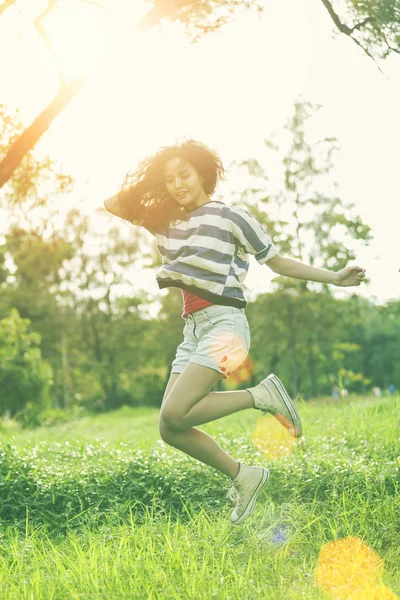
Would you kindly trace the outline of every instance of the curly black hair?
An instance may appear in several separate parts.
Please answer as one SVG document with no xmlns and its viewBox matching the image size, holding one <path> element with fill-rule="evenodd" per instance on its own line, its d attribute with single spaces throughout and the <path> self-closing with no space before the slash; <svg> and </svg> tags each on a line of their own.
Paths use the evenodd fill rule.
<svg viewBox="0 0 400 600">
<path fill-rule="evenodd" d="M 192 139 L 188 139 L 170 146 L 164 146 L 156 152 L 142 160 L 134 172 L 128 172 L 118 194 L 118 202 L 122 218 L 130 222 L 144 227 L 153 233 L 158 232 L 167 226 L 179 220 L 188 220 L 189 216 L 183 207 L 179 206 L 173 197 L 167 191 L 164 174 L 164 167 L 166 162 L 175 158 L 182 158 L 192 165 L 203 180 L 202 186 L 208 196 L 213 194 L 219 179 L 225 179 L 225 170 L 221 160 L 217 153 L 205 145 Z"/>
</svg>

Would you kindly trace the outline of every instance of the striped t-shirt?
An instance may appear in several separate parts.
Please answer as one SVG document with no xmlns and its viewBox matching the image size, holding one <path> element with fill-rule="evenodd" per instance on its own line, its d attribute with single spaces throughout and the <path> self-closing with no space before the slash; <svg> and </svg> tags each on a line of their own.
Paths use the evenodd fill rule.
<svg viewBox="0 0 400 600">
<path fill-rule="evenodd" d="M 160 289 L 168 287 L 178 287 L 216 304 L 244 308 L 247 303 L 245 298 L 243 284 L 249 268 L 249 254 L 253 254 L 260 264 L 264 264 L 277 254 L 277 250 L 263 226 L 245 209 L 235 206 L 229 206 L 219 201 L 211 201 L 187 213 L 191 216 L 188 221 L 177 221 L 174 226 L 168 226 L 155 235 L 157 248 L 162 258 L 163 264 L 155 275 Z"/>
</svg>

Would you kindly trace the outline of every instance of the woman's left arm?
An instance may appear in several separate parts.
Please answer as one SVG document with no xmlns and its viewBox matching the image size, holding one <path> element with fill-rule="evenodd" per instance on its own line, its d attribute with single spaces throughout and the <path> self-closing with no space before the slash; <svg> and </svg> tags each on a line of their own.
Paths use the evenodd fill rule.
<svg viewBox="0 0 400 600">
<path fill-rule="evenodd" d="M 278 254 L 265 263 L 276 273 L 281 275 L 304 280 L 333 284 L 339 286 L 358 286 L 363 280 L 365 276 L 365 269 L 357 266 L 347 267 L 341 271 L 335 272 L 310 266 L 295 260 L 283 257 Z"/>
</svg>

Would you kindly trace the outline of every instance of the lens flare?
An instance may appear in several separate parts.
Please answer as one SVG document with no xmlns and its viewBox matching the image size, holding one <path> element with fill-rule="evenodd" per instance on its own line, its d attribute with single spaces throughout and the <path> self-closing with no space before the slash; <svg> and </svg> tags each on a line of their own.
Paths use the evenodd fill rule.
<svg viewBox="0 0 400 600">
<path fill-rule="evenodd" d="M 230 379 L 233 383 L 238 385 L 249 382 L 253 374 L 253 362 L 249 355 L 242 363 L 236 370 L 231 373 Z"/>
<path fill-rule="evenodd" d="M 381 580 L 383 571 L 384 563 L 383 559 L 359 538 L 351 536 L 326 544 L 321 550 L 314 576 L 316 584 L 325 592 L 336 600 L 398 600 L 398 597 L 382 584 Z"/>
<path fill-rule="evenodd" d="M 223 378 L 231 378 L 232 374 L 242 365 L 247 355 L 247 349 L 245 340 L 240 335 L 235 334 L 233 340 L 231 331 L 220 330 L 210 334 L 208 344 L 208 354 L 211 360 L 217 363 L 223 374 Z"/>
<path fill-rule="evenodd" d="M 290 435 L 286 428 L 279 423 L 272 415 L 266 415 L 258 419 L 253 435 L 253 442 L 257 449 L 268 459 L 274 459 L 291 454 L 297 443 L 297 439 Z"/>
</svg>

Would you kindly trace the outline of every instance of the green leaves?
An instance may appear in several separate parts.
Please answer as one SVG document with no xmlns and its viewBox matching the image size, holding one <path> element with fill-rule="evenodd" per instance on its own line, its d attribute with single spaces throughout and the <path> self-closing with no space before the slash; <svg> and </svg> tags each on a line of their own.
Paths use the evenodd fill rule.
<svg viewBox="0 0 400 600">
<path fill-rule="evenodd" d="M 37 412 L 49 405 L 49 388 L 53 374 L 50 364 L 42 359 L 40 348 L 40 335 L 29 330 L 30 320 L 21 318 L 16 309 L 12 309 L 9 316 L 0 320 L 0 411 L 2 415 L 7 409 L 12 416 L 25 409 L 29 402 L 34 404 Z"/>
<path fill-rule="evenodd" d="M 371 238 L 371 228 L 357 215 L 353 213 L 354 205 L 345 202 L 336 195 L 329 195 L 325 190 L 330 182 L 330 173 L 333 166 L 333 158 L 339 147 L 338 139 L 331 137 L 326 137 L 311 145 L 307 140 L 306 131 L 307 121 L 311 118 L 315 107 L 310 102 L 295 102 L 293 115 L 285 127 L 289 134 L 291 142 L 288 150 L 282 160 L 284 167 L 282 189 L 277 195 L 268 194 L 268 180 L 267 171 L 254 159 L 244 161 L 238 166 L 247 168 L 249 173 L 262 184 L 241 194 L 241 203 L 246 205 L 258 220 L 265 225 L 280 253 L 314 266 L 337 271 L 345 267 L 347 263 L 355 258 L 357 246 L 352 244 L 351 239 L 367 244 Z M 266 140 L 266 147 L 274 152 L 278 152 L 280 148 Z M 282 279 L 277 279 L 278 286 L 282 285 Z"/>
<path fill-rule="evenodd" d="M 394 53 L 400 53 L 400 37 L 399 33 L 400 19 L 400 0 L 346 0 L 340 4 L 327 0 L 321 0 L 338 30 L 352 39 L 371 58 L 385 58 Z"/>
</svg>

